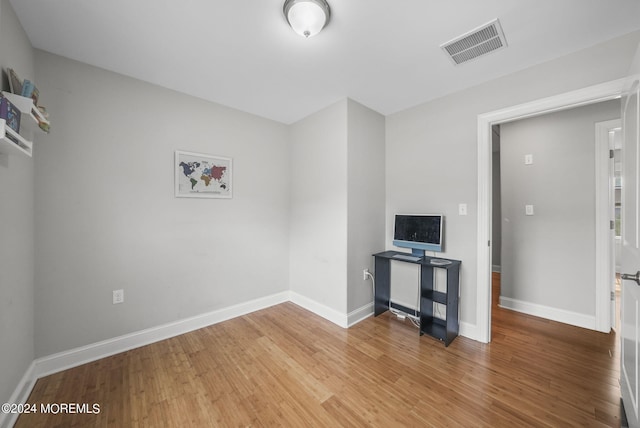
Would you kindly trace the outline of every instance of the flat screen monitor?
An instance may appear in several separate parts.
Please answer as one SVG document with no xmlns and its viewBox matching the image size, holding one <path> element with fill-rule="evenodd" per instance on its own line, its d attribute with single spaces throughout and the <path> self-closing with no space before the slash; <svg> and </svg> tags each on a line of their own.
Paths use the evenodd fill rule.
<svg viewBox="0 0 640 428">
<path fill-rule="evenodd" d="M 424 256 L 426 251 L 432 251 L 439 252 L 443 251 L 443 223 L 444 219 L 443 215 L 437 214 L 425 214 L 415 215 L 395 214 L 393 245 L 399 247 L 412 249 L 412 254 L 420 256 Z"/>
</svg>

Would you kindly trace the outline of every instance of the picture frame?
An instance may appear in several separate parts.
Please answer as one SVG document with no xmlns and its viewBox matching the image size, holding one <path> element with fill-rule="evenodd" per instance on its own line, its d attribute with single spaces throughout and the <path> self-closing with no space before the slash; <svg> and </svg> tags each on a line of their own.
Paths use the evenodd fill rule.
<svg viewBox="0 0 640 428">
<path fill-rule="evenodd" d="M 230 199 L 233 195 L 233 186 L 232 182 L 233 170 L 233 162 L 232 158 L 192 152 L 176 150 L 174 159 L 175 187 L 175 197 L 186 198 L 215 198 Z"/>
</svg>

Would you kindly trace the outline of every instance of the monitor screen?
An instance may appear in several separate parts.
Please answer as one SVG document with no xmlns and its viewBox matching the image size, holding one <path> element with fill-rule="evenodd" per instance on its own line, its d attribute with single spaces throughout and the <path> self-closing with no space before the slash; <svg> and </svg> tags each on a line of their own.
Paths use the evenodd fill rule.
<svg viewBox="0 0 640 428">
<path fill-rule="evenodd" d="M 435 251 L 442 251 L 443 244 L 442 240 L 443 236 L 443 216 L 438 214 L 410 215 L 397 214 L 395 217 L 393 245 L 397 246 L 407 248 L 424 252 L 424 250 Z"/>
</svg>

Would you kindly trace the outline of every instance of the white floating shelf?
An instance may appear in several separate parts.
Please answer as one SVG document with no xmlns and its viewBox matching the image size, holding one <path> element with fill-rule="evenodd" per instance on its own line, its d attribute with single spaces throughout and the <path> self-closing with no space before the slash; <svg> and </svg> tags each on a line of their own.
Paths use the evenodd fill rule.
<svg viewBox="0 0 640 428">
<path fill-rule="evenodd" d="M 6 121 L 4 119 L 0 119 L 0 153 L 9 155 L 20 154 L 25 154 L 30 157 L 32 156 L 32 144 L 30 141 L 26 140 L 18 133 L 6 125 Z"/>
<path fill-rule="evenodd" d="M 31 116 L 33 120 L 37 123 L 45 123 L 50 126 L 49 120 L 45 118 L 41 111 L 37 108 L 31 98 L 25 97 L 9 92 L 3 91 L 2 94 L 13 104 L 20 110 L 22 114 L 27 114 Z"/>
</svg>

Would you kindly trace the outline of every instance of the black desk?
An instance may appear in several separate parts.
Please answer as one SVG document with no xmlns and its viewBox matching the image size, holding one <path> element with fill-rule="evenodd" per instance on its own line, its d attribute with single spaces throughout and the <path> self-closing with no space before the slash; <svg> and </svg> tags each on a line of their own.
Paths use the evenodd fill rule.
<svg viewBox="0 0 640 428">
<path fill-rule="evenodd" d="M 420 335 L 427 334 L 444 342 L 446 347 L 457 337 L 459 330 L 459 313 L 458 309 L 459 293 L 459 274 L 461 261 L 425 256 L 417 261 L 395 258 L 396 255 L 406 256 L 411 254 L 394 251 L 386 251 L 372 255 L 375 259 L 375 278 L 374 315 L 378 316 L 388 310 L 390 302 L 390 286 L 391 260 L 420 265 L 420 306 L 419 310 L 420 324 Z M 446 270 L 447 281 L 446 292 L 441 292 L 434 290 L 434 269 L 442 269 Z M 441 319 L 434 316 L 433 302 L 438 303 L 446 306 L 446 319 Z M 451 264 L 441 265 L 431 264 L 433 259 L 444 260 L 449 260 Z"/>
</svg>

